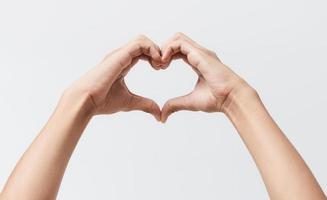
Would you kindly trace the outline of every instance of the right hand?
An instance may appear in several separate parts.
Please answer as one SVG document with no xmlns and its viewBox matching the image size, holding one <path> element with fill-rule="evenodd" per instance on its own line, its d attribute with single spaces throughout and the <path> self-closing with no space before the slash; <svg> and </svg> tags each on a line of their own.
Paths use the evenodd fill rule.
<svg viewBox="0 0 327 200">
<path fill-rule="evenodd" d="M 229 95 L 237 88 L 246 85 L 245 81 L 241 78 L 229 68 L 221 62 L 215 53 L 201 46 L 182 33 L 176 33 L 162 48 L 162 57 L 164 68 L 168 66 L 172 59 L 181 58 L 192 67 L 194 71 L 198 74 L 198 80 L 194 89 L 192 92 L 184 96 L 174 98 L 167 101 L 163 107 L 160 121 L 165 122 L 170 114 L 177 111 L 184 110 L 212 112 L 219 112 L 224 111 L 224 104 Z"/>
<path fill-rule="evenodd" d="M 71 87 L 67 91 L 70 93 L 79 93 L 75 96 L 87 95 L 88 101 L 86 106 L 92 113 L 92 115 L 101 114 L 110 114 L 121 111 L 125 111 L 140 110 L 152 114 L 159 121 L 161 112 L 159 106 L 152 100 L 132 93 L 128 89 L 125 83 L 124 78 L 132 66 L 133 67 L 139 59 L 143 59 L 148 60 L 154 69 L 160 69 L 161 58 L 159 47 L 146 37 L 144 36 L 139 36 L 124 46 L 114 51 L 105 57 L 103 61 L 79 79 L 73 83 Z"/>
</svg>

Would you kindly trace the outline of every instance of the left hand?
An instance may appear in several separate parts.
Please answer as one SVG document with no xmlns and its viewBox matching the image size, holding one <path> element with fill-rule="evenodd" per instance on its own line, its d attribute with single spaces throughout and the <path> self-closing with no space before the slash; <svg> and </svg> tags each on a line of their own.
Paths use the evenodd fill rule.
<svg viewBox="0 0 327 200">
<path fill-rule="evenodd" d="M 169 116 L 174 112 L 182 110 L 200 111 L 209 112 L 224 112 L 224 110 L 229 96 L 239 88 L 249 87 L 247 83 L 227 66 L 223 64 L 214 52 L 203 47 L 182 33 L 178 33 L 168 40 L 162 48 L 163 69 L 168 66 L 172 59 L 181 58 L 190 65 L 193 70 L 198 74 L 198 80 L 193 91 L 186 95 L 168 100 L 162 108 L 161 121 L 165 122 Z"/>
</svg>

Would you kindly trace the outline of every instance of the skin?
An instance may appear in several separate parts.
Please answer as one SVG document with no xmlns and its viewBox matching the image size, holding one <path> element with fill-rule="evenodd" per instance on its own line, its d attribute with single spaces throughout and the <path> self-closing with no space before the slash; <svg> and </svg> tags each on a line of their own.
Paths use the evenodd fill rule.
<svg viewBox="0 0 327 200">
<path fill-rule="evenodd" d="M 73 151 L 83 131 L 92 117 L 99 114 L 111 114 L 121 111 L 140 110 L 151 114 L 158 120 L 165 122 L 173 112 L 184 110 L 212 112 L 223 112 L 234 125 L 256 163 L 271 199 L 322 200 L 326 198 L 318 183 L 301 157 L 267 112 L 256 91 L 241 78 L 219 60 L 215 53 L 206 49 L 181 33 L 177 33 L 160 48 L 143 35 L 111 53 L 99 64 L 74 83 L 65 91 L 52 116 L 17 164 L 0 195 L 1 200 L 14 200 L 19 199 L 34 200 L 55 199 L 66 167 Z M 183 59 L 199 76 L 198 81 L 194 89 L 190 94 L 172 99 L 167 101 L 160 112 L 159 107 L 153 100 L 133 94 L 129 91 L 124 82 L 124 77 L 132 66 L 140 59 L 148 60 L 152 67 L 156 69 L 165 69 L 173 59 Z"/>
<path fill-rule="evenodd" d="M 307 165 L 296 150 L 271 117 L 264 106 L 256 91 L 241 78 L 220 61 L 215 53 L 201 46 L 183 34 L 178 33 L 167 42 L 162 48 L 163 60 L 167 63 L 176 55 L 183 58 L 195 71 L 199 76 L 198 81 L 193 91 L 187 95 L 169 100 L 163 107 L 161 117 L 162 121 L 166 121 L 168 116 L 172 113 L 181 110 L 188 110 L 210 112 L 223 112 L 231 121 L 241 137 L 253 158 L 260 172 L 268 192 L 271 199 L 282 200 L 324 200 L 326 197 Z"/>
</svg>

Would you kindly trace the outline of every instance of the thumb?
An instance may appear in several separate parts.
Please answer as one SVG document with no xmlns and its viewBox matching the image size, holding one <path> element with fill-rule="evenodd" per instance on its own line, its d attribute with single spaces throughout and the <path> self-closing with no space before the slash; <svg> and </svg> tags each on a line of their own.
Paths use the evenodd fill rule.
<svg viewBox="0 0 327 200">
<path fill-rule="evenodd" d="M 190 94 L 183 96 L 174 98 L 167 101 L 164 105 L 162 109 L 161 118 L 162 123 L 166 122 L 167 118 L 173 113 L 182 110 L 189 110 L 194 111 L 196 110 L 192 102 Z"/>
<path fill-rule="evenodd" d="M 152 100 L 148 98 L 143 97 L 138 95 L 132 94 L 128 107 L 128 111 L 137 110 L 143 111 L 152 115 L 156 118 L 157 121 L 160 121 L 160 117 L 161 113 L 160 109 L 157 103 Z"/>
</svg>

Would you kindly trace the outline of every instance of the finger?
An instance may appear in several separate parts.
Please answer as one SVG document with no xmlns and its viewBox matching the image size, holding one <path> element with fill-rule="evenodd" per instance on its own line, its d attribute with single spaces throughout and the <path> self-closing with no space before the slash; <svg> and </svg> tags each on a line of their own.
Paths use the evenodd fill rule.
<svg viewBox="0 0 327 200">
<path fill-rule="evenodd" d="M 192 103 L 190 94 L 183 96 L 174 98 L 167 101 L 164 105 L 162 109 L 161 116 L 161 122 L 166 122 L 167 118 L 173 113 L 182 110 L 187 110 L 196 111 L 196 109 Z"/>
<path fill-rule="evenodd" d="M 180 53 L 176 53 L 178 54 L 174 54 L 170 60 L 170 62 L 168 63 L 162 64 L 164 65 L 160 68 L 163 69 L 169 68 L 167 67 L 170 65 L 171 61 L 181 59 L 190 66 L 191 66 L 191 67 L 195 72 L 196 73 L 200 76 L 201 75 L 200 71 L 191 65 L 187 59 L 187 58 L 184 54 Z"/>
<path fill-rule="evenodd" d="M 200 63 L 203 62 L 203 57 L 199 51 L 199 49 L 198 49 L 186 41 L 184 40 L 176 40 L 167 45 L 166 49 L 163 50 L 162 55 L 162 59 L 164 63 L 169 62 L 170 62 L 173 57 L 177 54 L 181 54 L 184 55 L 187 60 L 187 63 L 201 71 L 199 68 Z"/>
<path fill-rule="evenodd" d="M 143 97 L 138 95 L 132 94 L 130 102 L 128 106 L 128 111 L 137 110 L 143 111 L 152 115 L 155 117 L 157 121 L 160 121 L 161 113 L 160 109 L 157 103 L 156 103 L 152 100 L 148 98 Z"/>
<path fill-rule="evenodd" d="M 201 51 L 207 54 L 216 56 L 216 53 L 215 52 L 211 50 L 206 48 L 195 41 L 186 35 L 182 33 L 177 33 L 177 35 L 180 35 L 180 39 L 181 38 L 187 41 L 187 42 L 191 44 L 197 48 Z"/>
<path fill-rule="evenodd" d="M 126 76 L 127 74 L 130 70 L 139 60 L 143 60 L 149 62 L 150 66 L 151 64 L 152 66 L 155 70 L 157 70 L 161 69 L 155 66 L 151 63 L 151 59 L 147 56 L 146 55 L 142 55 L 140 56 L 139 56 L 133 59 L 130 65 L 123 70 L 121 74 L 121 76 Z"/>
<path fill-rule="evenodd" d="M 161 49 L 162 49 L 162 52 L 166 50 L 168 48 L 169 44 L 170 44 L 176 41 L 183 40 L 190 44 L 192 46 L 196 48 L 201 50 L 205 50 L 206 49 L 193 40 L 186 35 L 180 32 L 176 33 L 175 33 L 173 37 L 172 37 L 163 45 Z"/>
<path fill-rule="evenodd" d="M 167 46 L 169 44 L 174 41 L 183 39 L 184 40 L 188 41 L 191 44 L 196 47 L 202 49 L 200 48 L 204 48 L 203 47 L 189 37 L 183 33 L 179 32 L 176 33 L 163 45 L 161 49 L 164 50 Z"/>
<path fill-rule="evenodd" d="M 162 48 L 161 52 L 162 54 L 162 60 L 164 67 L 161 68 L 163 68 L 167 67 L 167 66 L 171 61 L 174 57 L 174 55 L 181 53 L 181 54 L 185 55 L 186 58 L 188 62 L 191 66 L 195 68 L 203 75 L 207 73 L 208 73 L 210 65 L 206 64 L 206 63 L 210 62 L 209 57 L 206 55 L 210 55 L 214 52 L 212 52 L 204 48 L 197 43 L 195 42 L 185 35 L 181 33 L 177 33 L 174 37 L 169 40 L 168 41 Z"/>
<path fill-rule="evenodd" d="M 180 53 L 186 56 L 187 57 L 190 52 L 197 50 L 193 48 L 191 48 L 193 47 L 189 44 L 181 40 L 177 40 L 179 41 L 173 41 L 166 46 L 165 49 L 162 50 L 162 58 L 163 62 L 165 62 L 170 61 L 173 56 Z"/>
<path fill-rule="evenodd" d="M 150 63 L 152 67 L 158 70 L 161 69 L 162 65 L 163 65 L 161 57 L 161 50 L 159 46 L 155 44 L 155 47 L 154 47 L 156 51 L 156 58 L 154 59 L 149 59 L 149 63 Z M 158 53 L 159 55 L 159 56 L 157 55 Z"/>
<path fill-rule="evenodd" d="M 185 34 L 180 32 L 179 32 L 175 34 L 175 40 L 182 39 L 186 40 L 187 41 L 193 45 L 194 46 L 200 49 L 205 49 L 205 48 L 195 41 L 189 37 Z"/>
<path fill-rule="evenodd" d="M 135 58 L 142 55 L 145 55 L 149 57 L 151 62 L 152 66 L 158 69 L 159 69 L 159 65 L 161 64 L 161 53 L 160 49 L 155 43 L 145 36 L 141 35 L 142 36 L 139 36 L 135 39 L 127 44 L 126 46 L 122 48 L 122 51 L 126 52 L 129 57 L 128 61 L 130 61 L 130 62 Z M 129 62 L 128 65 L 130 64 Z"/>
<path fill-rule="evenodd" d="M 158 63 L 149 57 L 150 56 L 144 55 L 142 55 L 137 59 L 146 61 L 156 70 L 162 69 L 161 68 L 161 60 L 160 63 Z M 132 64 L 132 67 L 134 64 L 136 63 Z"/>
<path fill-rule="evenodd" d="M 179 59 L 183 59 L 184 61 L 185 62 L 190 65 L 186 57 L 186 56 L 181 53 L 177 53 L 173 55 L 172 56 L 170 60 L 169 58 L 169 61 L 165 63 L 162 63 L 161 69 L 165 69 L 168 68 L 169 64 L 170 66 L 171 61 Z"/>
</svg>

